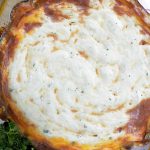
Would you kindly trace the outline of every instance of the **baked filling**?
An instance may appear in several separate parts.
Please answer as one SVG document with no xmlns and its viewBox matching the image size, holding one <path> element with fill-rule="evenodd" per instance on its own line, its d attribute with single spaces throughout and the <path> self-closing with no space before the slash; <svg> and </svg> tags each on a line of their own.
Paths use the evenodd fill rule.
<svg viewBox="0 0 150 150">
<path fill-rule="evenodd" d="M 148 140 L 144 137 L 148 132 L 148 128 L 150 113 L 150 71 L 149 67 L 150 63 L 150 24 L 149 15 L 141 7 L 136 0 L 134 4 L 126 0 L 105 0 L 101 1 L 97 0 L 64 0 L 62 1 L 49 0 L 45 1 L 38 1 L 33 4 L 29 2 L 20 4 L 13 13 L 11 26 L 4 37 L 0 46 L 2 55 L 1 70 L 1 74 L 2 82 L 1 87 L 3 98 L 8 109 L 8 113 L 21 129 L 26 134 L 34 141 L 46 140 L 46 146 L 60 149 L 63 147 L 89 150 L 99 148 L 111 148 L 116 150 L 125 145 Z M 40 137 L 35 136 L 35 131 Z M 18 15 L 20 9 L 23 12 Z"/>
</svg>

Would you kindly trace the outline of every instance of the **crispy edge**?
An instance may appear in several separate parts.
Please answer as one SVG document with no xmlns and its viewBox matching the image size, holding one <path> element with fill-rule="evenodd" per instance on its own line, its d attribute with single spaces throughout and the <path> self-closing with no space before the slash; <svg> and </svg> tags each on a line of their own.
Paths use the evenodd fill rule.
<svg viewBox="0 0 150 150">
<path fill-rule="evenodd" d="M 114 9 L 114 10 L 119 16 L 123 16 L 126 15 L 130 17 L 135 17 L 136 20 L 138 25 L 140 25 L 142 29 L 141 32 L 141 34 L 146 34 L 150 36 L 150 22 L 149 24 L 146 20 L 148 17 L 150 20 L 150 15 L 148 13 L 141 5 L 138 1 L 139 0 L 133 0 L 131 3 L 131 0 L 130 1 L 126 0 L 115 0 L 116 2 L 116 3 L 113 9 Z"/>
</svg>

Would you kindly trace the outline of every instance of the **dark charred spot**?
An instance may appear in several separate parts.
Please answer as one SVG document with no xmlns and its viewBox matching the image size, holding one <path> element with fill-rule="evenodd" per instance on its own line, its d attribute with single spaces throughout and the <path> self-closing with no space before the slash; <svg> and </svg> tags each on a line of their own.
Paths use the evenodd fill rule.
<svg viewBox="0 0 150 150">
<path fill-rule="evenodd" d="M 31 31 L 35 28 L 38 27 L 40 27 L 42 24 L 38 22 L 33 22 L 35 23 L 25 23 L 24 28 L 24 29 L 27 33 Z"/>
</svg>

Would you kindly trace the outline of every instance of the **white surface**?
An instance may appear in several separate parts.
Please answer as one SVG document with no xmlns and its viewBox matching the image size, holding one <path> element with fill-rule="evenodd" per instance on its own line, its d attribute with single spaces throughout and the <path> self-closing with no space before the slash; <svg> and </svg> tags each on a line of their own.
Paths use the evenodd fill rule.
<svg viewBox="0 0 150 150">
<path fill-rule="evenodd" d="M 14 6 L 15 5 L 23 0 L 7 0 L 6 6 L 3 12 L 0 16 L 0 26 L 4 26 L 7 25 L 10 20 L 10 15 L 11 11 Z M 1 3 L 2 0 L 0 0 Z"/>
<path fill-rule="evenodd" d="M 3 122 L 0 118 L 0 124 L 3 124 L 4 122 L 4 120 Z"/>
<path fill-rule="evenodd" d="M 150 14 L 150 0 L 139 0 L 140 4 L 143 5 L 143 6 Z"/>
<path fill-rule="evenodd" d="M 43 25 L 37 29 L 31 34 L 26 33 L 24 38 L 19 45 L 15 54 L 13 63 L 9 67 L 9 87 L 11 90 L 11 94 L 19 107 L 32 122 L 36 124 L 41 132 L 50 137 L 62 137 L 85 144 L 96 143 L 102 140 L 115 139 L 124 135 L 124 131 L 119 133 L 113 132 L 119 127 L 123 126 L 128 122 L 129 116 L 126 114 L 127 110 L 137 105 L 143 99 L 150 97 L 150 67 L 150 46 L 146 46 L 139 45 L 140 41 L 149 38 L 139 33 L 141 29 L 135 22 L 133 17 L 119 17 L 111 10 L 112 0 L 106 0 L 104 7 L 92 5 L 98 9 L 90 9 L 90 15 L 84 19 L 81 25 L 79 15 L 75 6 L 70 5 L 67 9 L 63 8 L 61 10 L 72 18 L 61 22 L 54 22 L 48 17 L 41 13 L 43 20 Z M 85 52 L 90 58 L 86 59 L 79 54 L 79 50 Z M 51 34 L 57 35 L 58 40 L 54 41 L 53 37 L 47 35 Z M 116 108 L 124 104 L 122 109 L 118 110 Z M 58 51 L 52 52 L 57 47 Z M 71 34 L 76 32 L 72 38 Z M 44 130 L 49 130 L 45 134 Z M 70 25 L 71 21 L 75 23 Z"/>
</svg>

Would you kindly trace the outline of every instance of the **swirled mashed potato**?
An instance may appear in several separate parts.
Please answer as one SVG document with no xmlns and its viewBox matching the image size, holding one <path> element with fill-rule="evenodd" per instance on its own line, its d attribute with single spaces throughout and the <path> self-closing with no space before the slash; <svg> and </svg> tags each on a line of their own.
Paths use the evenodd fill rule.
<svg viewBox="0 0 150 150">
<path fill-rule="evenodd" d="M 129 122 L 130 118 L 128 111 L 138 105 L 142 100 L 150 97 L 150 46 L 147 44 L 140 44 L 142 40 L 148 40 L 149 36 L 140 33 L 141 28 L 136 22 L 134 17 L 129 17 L 126 15 L 122 17 L 117 14 L 113 9 L 115 2 L 114 0 L 106 0 L 103 2 L 92 0 L 88 12 L 85 12 L 76 5 L 72 3 L 57 3 L 52 4 L 47 12 L 44 12 L 43 8 L 39 8 L 40 14 L 40 22 L 31 32 L 31 25 L 17 29 L 23 36 L 15 50 L 13 60 L 9 65 L 8 70 L 9 88 L 13 99 L 16 103 L 19 109 L 24 113 L 25 117 L 35 125 L 41 133 L 50 138 L 59 137 L 82 144 L 96 144 L 103 141 L 119 139 L 126 136 L 127 134 L 123 127 Z M 52 9 L 59 9 L 59 12 L 56 14 Z M 57 19 L 53 15 L 57 15 Z"/>
</svg>

